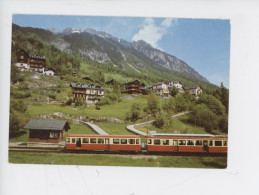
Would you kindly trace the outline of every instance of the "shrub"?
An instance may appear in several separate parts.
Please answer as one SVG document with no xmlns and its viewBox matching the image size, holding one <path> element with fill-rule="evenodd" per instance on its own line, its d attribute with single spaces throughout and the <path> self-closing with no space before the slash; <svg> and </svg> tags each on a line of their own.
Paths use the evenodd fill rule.
<svg viewBox="0 0 259 195">
<path fill-rule="evenodd" d="M 189 121 L 194 124 L 197 125 L 204 127 L 206 131 L 210 132 L 214 129 L 217 128 L 218 124 L 218 118 L 216 114 L 209 110 L 209 108 L 204 104 L 199 104 L 195 106 L 193 110 L 190 114 L 190 118 Z"/>
<path fill-rule="evenodd" d="M 142 106 L 138 103 L 133 103 L 131 108 L 131 112 L 127 114 L 127 119 L 133 121 L 135 121 L 139 119 L 141 115 L 142 111 Z"/>
<path fill-rule="evenodd" d="M 201 95 L 198 101 L 198 103 L 202 103 L 206 105 L 207 105 L 208 108 L 214 113 L 218 115 L 222 115 L 224 114 L 226 110 L 223 104 L 215 97 L 211 95 L 207 95 L 203 94 L 204 95 Z"/>
<path fill-rule="evenodd" d="M 75 102 L 75 106 L 82 106 L 83 105 L 83 101 L 81 99 L 77 99 Z"/>
<path fill-rule="evenodd" d="M 96 110 L 100 110 L 101 109 L 99 105 L 96 105 Z"/>
<path fill-rule="evenodd" d="M 100 106 L 105 105 L 110 105 L 111 104 L 111 100 L 107 97 L 102 98 L 99 102 L 98 102 L 95 104 Z"/>
</svg>

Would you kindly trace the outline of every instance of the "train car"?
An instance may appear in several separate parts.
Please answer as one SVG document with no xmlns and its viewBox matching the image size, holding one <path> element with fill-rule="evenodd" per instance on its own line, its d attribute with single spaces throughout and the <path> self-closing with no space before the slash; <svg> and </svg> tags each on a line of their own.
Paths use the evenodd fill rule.
<svg viewBox="0 0 259 195">
<path fill-rule="evenodd" d="M 141 137 L 137 135 L 88 135 L 72 134 L 68 134 L 66 140 L 66 149 L 71 150 L 86 150 L 111 151 L 137 151 L 135 152 L 141 151 Z"/>
<path fill-rule="evenodd" d="M 227 153 L 228 147 L 228 138 L 225 136 L 215 136 L 211 138 L 208 141 L 208 152 L 211 153 Z"/>
<path fill-rule="evenodd" d="M 227 137 L 223 136 L 219 136 L 215 137 L 215 136 L 208 134 L 202 135 L 192 134 L 194 135 L 188 134 L 183 135 L 185 134 L 180 135 L 178 134 L 179 135 L 165 136 L 158 136 L 160 135 L 149 136 L 145 137 L 147 138 L 146 148 L 148 152 L 188 152 L 201 153 L 205 152 L 214 153 L 227 153 Z"/>
</svg>

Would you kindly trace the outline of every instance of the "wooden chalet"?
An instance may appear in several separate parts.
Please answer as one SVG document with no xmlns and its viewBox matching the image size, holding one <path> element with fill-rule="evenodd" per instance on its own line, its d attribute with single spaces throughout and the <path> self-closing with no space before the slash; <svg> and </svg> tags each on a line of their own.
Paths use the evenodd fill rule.
<svg viewBox="0 0 259 195">
<path fill-rule="evenodd" d="M 45 68 L 46 68 L 46 57 L 44 56 L 38 56 L 30 54 L 27 54 L 25 51 L 21 50 L 22 51 L 18 51 L 16 55 L 17 55 L 17 61 L 16 66 L 17 66 L 23 71 L 33 70 L 37 72 L 43 73 Z"/>
<path fill-rule="evenodd" d="M 26 125 L 24 128 L 29 130 L 29 138 L 28 142 L 32 142 L 51 143 L 59 143 L 64 141 L 65 133 L 69 128 L 70 130 L 70 126 L 67 120 L 55 120 L 35 119 L 30 119 L 30 120 Z"/>
<path fill-rule="evenodd" d="M 104 87 L 100 86 L 90 85 L 82 84 L 72 83 L 71 82 L 70 87 L 72 87 L 73 96 L 73 100 L 75 101 L 79 99 L 80 99 L 84 102 L 82 103 L 86 103 L 89 105 L 93 104 L 101 100 L 104 96 Z"/>
<path fill-rule="evenodd" d="M 132 81 L 128 82 L 122 84 L 121 87 L 122 85 L 122 93 L 133 94 L 140 95 L 138 94 L 143 94 L 143 93 L 146 89 L 145 84 L 137 80 Z"/>
<path fill-rule="evenodd" d="M 107 85 L 111 85 L 120 84 L 118 82 L 113 79 L 108 79 L 110 80 L 106 80 L 105 83 Z"/>
</svg>

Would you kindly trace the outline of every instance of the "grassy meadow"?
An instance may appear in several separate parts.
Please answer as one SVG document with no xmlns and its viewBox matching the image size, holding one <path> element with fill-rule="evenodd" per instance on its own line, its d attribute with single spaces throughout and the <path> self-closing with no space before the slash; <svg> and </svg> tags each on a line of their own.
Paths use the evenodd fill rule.
<svg viewBox="0 0 259 195">
<path fill-rule="evenodd" d="M 100 110 L 97 110 L 94 105 L 89 107 L 85 106 L 82 106 L 75 108 L 71 106 L 66 106 L 54 104 L 45 104 L 43 103 L 38 105 L 34 105 L 28 106 L 26 113 L 27 116 L 33 117 L 40 114 L 52 114 L 56 112 L 60 112 L 65 114 L 80 115 L 86 116 L 89 117 L 113 117 L 118 118 L 123 120 L 126 119 L 127 114 L 130 110 L 132 105 L 134 102 L 138 102 L 140 104 L 144 107 L 146 104 L 146 97 L 144 96 L 140 96 L 130 100 L 126 100 L 124 99 L 120 102 L 115 104 L 109 105 L 103 105 Z"/>
<path fill-rule="evenodd" d="M 35 164 L 45 164 L 68 165 L 83 165 L 106 166 L 124 166 L 147 167 L 171 167 L 194 168 L 226 168 L 227 162 L 227 157 L 213 157 L 191 156 L 149 156 L 117 155 L 95 154 L 61 154 L 39 153 L 33 153 L 25 152 L 21 153 L 13 152 L 9 152 L 9 162 L 12 163 Z"/>
<path fill-rule="evenodd" d="M 152 125 L 143 127 L 136 127 L 137 129 L 146 133 L 150 131 L 155 131 L 158 133 L 174 133 L 174 131 L 177 131 L 178 133 L 187 134 L 205 134 L 207 133 L 203 127 L 195 126 L 194 126 L 191 124 L 185 123 L 186 119 L 188 119 L 188 115 L 182 115 L 182 116 L 174 118 L 173 119 L 173 123 L 171 127 L 166 129 L 164 129 L 158 128 Z"/>
</svg>

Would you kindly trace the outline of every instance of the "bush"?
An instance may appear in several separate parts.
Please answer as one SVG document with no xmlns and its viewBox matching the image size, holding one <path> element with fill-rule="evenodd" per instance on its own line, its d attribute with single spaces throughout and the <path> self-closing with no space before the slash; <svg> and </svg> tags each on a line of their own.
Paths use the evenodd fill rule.
<svg viewBox="0 0 259 195">
<path fill-rule="evenodd" d="M 48 95 L 49 97 L 55 100 L 56 98 L 56 94 L 51 93 L 51 94 Z"/>
<path fill-rule="evenodd" d="M 194 124 L 197 125 L 204 127 L 206 131 L 210 132 L 218 127 L 218 118 L 216 114 L 209 110 L 209 108 L 204 104 L 199 104 L 197 105 L 196 105 L 191 113 L 190 112 L 190 117 L 189 121 Z"/>
<path fill-rule="evenodd" d="M 154 126 L 158 128 L 166 129 L 171 127 L 173 122 L 173 120 L 171 116 L 172 115 L 167 114 L 166 116 L 164 113 L 160 113 L 156 118 L 153 123 Z"/>
<path fill-rule="evenodd" d="M 95 104 L 100 106 L 105 105 L 110 105 L 111 104 L 111 100 L 107 97 L 102 98 L 99 102 L 98 102 Z"/>
<path fill-rule="evenodd" d="M 99 105 L 96 105 L 96 110 L 100 110 L 101 109 Z"/>
<path fill-rule="evenodd" d="M 74 101 L 70 98 L 66 103 L 66 105 L 71 105 L 73 102 Z"/>
<path fill-rule="evenodd" d="M 12 112 L 14 110 L 19 111 L 17 112 L 25 113 L 27 109 L 27 107 L 23 101 L 21 100 L 11 99 L 10 102 L 10 111 Z"/>
<path fill-rule="evenodd" d="M 126 118 L 131 121 L 135 121 L 139 119 L 142 113 L 142 106 L 138 103 L 133 103 L 131 108 L 131 112 L 128 113 Z"/>
<path fill-rule="evenodd" d="M 11 97 L 15 98 L 20 99 L 31 97 L 31 92 L 30 91 L 24 92 L 20 91 L 16 91 L 11 89 L 11 94 L 10 92 L 11 96 Z"/>
<path fill-rule="evenodd" d="M 81 99 L 77 99 L 75 102 L 75 106 L 82 106 L 83 105 L 83 101 Z"/>
<path fill-rule="evenodd" d="M 9 132 L 10 138 L 17 136 L 17 133 L 18 135 L 20 129 L 24 127 L 25 123 L 25 117 L 22 113 L 15 110 L 12 110 L 10 114 L 9 125 Z"/>
<path fill-rule="evenodd" d="M 145 108 L 145 110 L 146 112 L 151 114 L 155 117 L 161 110 L 160 101 L 160 97 L 156 96 L 154 93 L 150 93 L 152 94 L 148 95 L 147 100 L 147 108 Z"/>
<path fill-rule="evenodd" d="M 227 133 L 228 131 L 228 115 L 226 114 L 222 116 L 219 118 L 219 120 L 218 125 L 220 130 L 222 130 L 222 131 Z"/>
<path fill-rule="evenodd" d="M 198 103 L 207 105 L 208 108 L 214 113 L 218 115 L 222 115 L 224 114 L 226 110 L 223 104 L 215 97 L 211 95 L 207 95 L 203 94 L 204 95 L 201 95 L 198 101 Z"/>
</svg>

